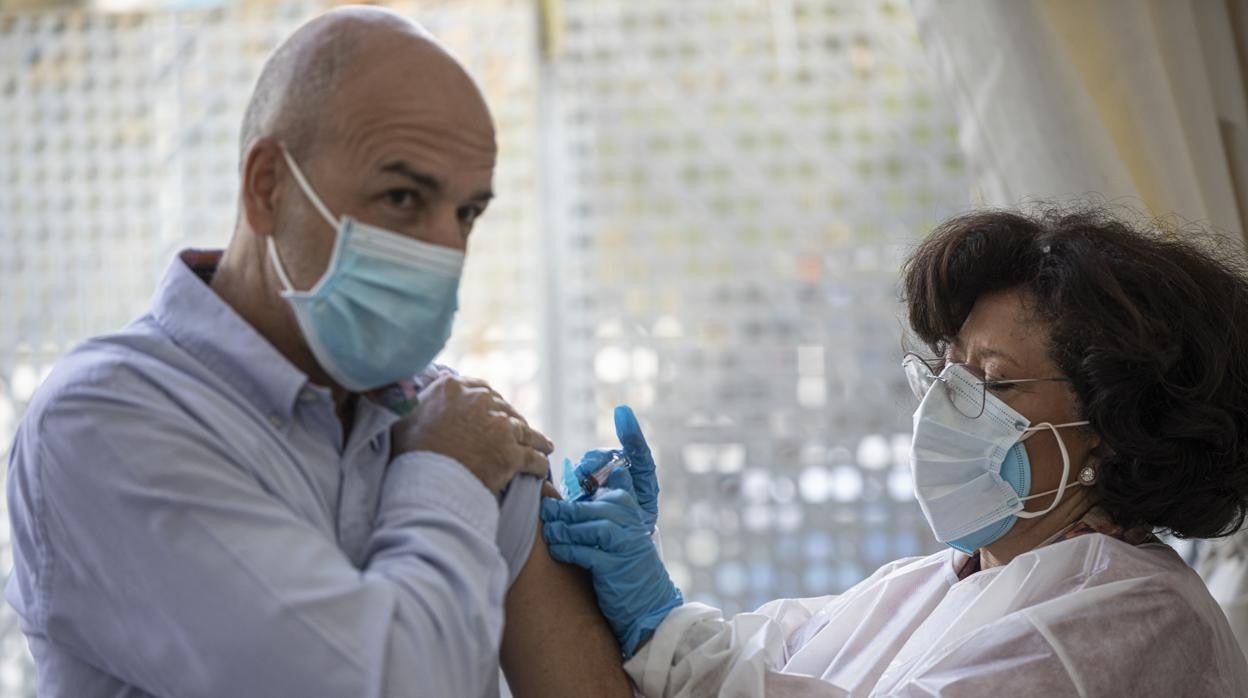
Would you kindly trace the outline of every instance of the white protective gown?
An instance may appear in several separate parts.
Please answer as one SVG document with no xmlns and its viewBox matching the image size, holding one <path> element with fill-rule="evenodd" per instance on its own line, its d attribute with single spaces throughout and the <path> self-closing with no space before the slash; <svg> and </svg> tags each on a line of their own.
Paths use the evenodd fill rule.
<svg viewBox="0 0 1248 698">
<path fill-rule="evenodd" d="M 1106 535 L 1087 534 L 1029 551 L 1002 567 L 984 570 L 959 581 L 955 572 L 968 558 L 950 549 L 922 558 L 909 558 L 890 563 L 840 596 L 779 600 L 727 620 L 715 609 L 691 602 L 673 611 L 625 667 L 644 696 L 1248 696 L 1248 667 L 1224 616 L 1201 580 L 1170 548 L 1160 542 L 1133 546 Z"/>
</svg>

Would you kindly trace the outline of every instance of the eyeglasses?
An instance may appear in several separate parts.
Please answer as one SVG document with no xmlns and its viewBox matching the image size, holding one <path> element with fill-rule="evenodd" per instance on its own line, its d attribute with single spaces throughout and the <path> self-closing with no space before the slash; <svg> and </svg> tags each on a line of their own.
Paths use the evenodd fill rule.
<svg viewBox="0 0 1248 698">
<path fill-rule="evenodd" d="M 987 390 L 1013 384 L 1037 382 L 1069 382 L 1069 379 L 1062 377 L 975 381 L 979 390 L 968 395 L 962 390 L 957 390 L 941 374 L 950 363 L 940 358 L 925 358 L 908 351 L 903 357 L 902 364 L 909 386 L 917 398 L 922 400 L 933 386 L 938 383 L 947 391 L 951 402 L 965 416 L 974 419 L 982 415 L 985 408 Z"/>
</svg>

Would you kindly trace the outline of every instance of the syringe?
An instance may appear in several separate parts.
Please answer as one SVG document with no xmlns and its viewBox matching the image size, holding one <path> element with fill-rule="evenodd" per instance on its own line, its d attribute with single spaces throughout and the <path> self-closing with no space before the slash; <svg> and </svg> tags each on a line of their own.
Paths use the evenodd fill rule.
<svg viewBox="0 0 1248 698">
<path fill-rule="evenodd" d="M 631 464 L 627 458 L 622 452 L 614 451 L 605 463 L 586 475 L 579 475 L 570 462 L 565 462 L 565 473 L 563 479 L 565 492 L 562 492 L 566 501 L 581 501 L 592 497 L 597 490 L 606 484 L 608 478 L 613 470 L 617 467 L 630 468 Z"/>
</svg>

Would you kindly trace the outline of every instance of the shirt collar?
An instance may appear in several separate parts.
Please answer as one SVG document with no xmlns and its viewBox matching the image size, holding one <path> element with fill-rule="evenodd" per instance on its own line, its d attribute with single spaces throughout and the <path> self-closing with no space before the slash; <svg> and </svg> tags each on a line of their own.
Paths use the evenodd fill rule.
<svg viewBox="0 0 1248 698">
<path fill-rule="evenodd" d="M 308 378 L 213 291 L 192 267 L 215 269 L 222 256 L 222 250 L 188 250 L 179 253 L 169 266 L 154 299 L 152 313 L 155 320 L 169 335 L 177 345 L 198 359 L 267 414 L 290 418 L 301 390 L 308 384 Z"/>
</svg>

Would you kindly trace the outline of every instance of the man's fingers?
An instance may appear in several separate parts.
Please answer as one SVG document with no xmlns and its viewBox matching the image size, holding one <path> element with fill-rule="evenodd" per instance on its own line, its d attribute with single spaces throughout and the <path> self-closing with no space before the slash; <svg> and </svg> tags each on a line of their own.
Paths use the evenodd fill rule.
<svg viewBox="0 0 1248 698">
<path fill-rule="evenodd" d="M 456 376 L 456 380 L 463 386 L 468 387 L 484 389 L 494 393 L 494 389 L 485 381 L 477 378 L 462 376 Z"/>
<path fill-rule="evenodd" d="M 442 374 L 423 384 L 423 387 L 419 387 L 418 392 L 418 400 L 423 402 L 426 398 L 426 395 L 433 393 L 447 383 L 454 380 L 454 376 L 447 374 Z"/>
<path fill-rule="evenodd" d="M 457 381 L 466 389 L 487 393 L 492 396 L 496 404 L 495 408 L 512 414 L 523 419 L 514 409 L 490 384 L 483 380 L 474 378 L 457 377 Z"/>
<path fill-rule="evenodd" d="M 520 472 L 536 476 L 540 478 L 545 478 L 549 471 L 549 462 L 546 456 L 541 453 L 530 448 L 523 448 L 524 453 L 523 458 L 523 463 Z"/>
<path fill-rule="evenodd" d="M 431 380 L 420 393 L 416 411 L 401 421 L 402 429 L 393 429 L 396 444 L 402 441 L 396 453 L 417 450 L 429 450 L 447 455 L 461 462 L 493 492 L 521 473 L 530 474 L 541 479 L 548 479 L 550 468 L 547 457 L 555 448 L 549 439 L 529 426 L 523 416 L 484 381 L 449 374 L 431 375 L 423 375 Z"/>
<path fill-rule="evenodd" d="M 460 377 L 453 377 L 466 392 L 475 392 L 487 394 L 490 400 L 489 407 L 491 414 L 504 415 L 519 421 L 522 425 L 528 426 L 527 418 L 497 392 L 491 385 L 480 379 Z M 541 449 L 541 441 L 529 445 Z M 554 450 L 552 444 L 547 453 Z M 548 443 L 544 436 L 540 438 Z"/>
<path fill-rule="evenodd" d="M 490 408 L 492 411 L 508 415 L 517 419 L 523 423 L 527 424 L 527 420 L 509 403 L 495 393 L 493 393 Z"/>
<path fill-rule="evenodd" d="M 457 375 L 454 371 L 445 366 L 438 364 L 431 364 L 412 379 L 412 380 L 419 392 L 430 385 L 434 382 L 445 377 Z"/>
<path fill-rule="evenodd" d="M 514 440 L 520 445 L 548 455 L 554 451 L 554 445 L 547 437 L 530 427 L 520 419 L 515 417 L 509 417 Z"/>
<path fill-rule="evenodd" d="M 531 427 L 525 427 L 525 432 L 528 436 L 527 442 L 529 447 L 541 452 L 548 456 L 554 452 L 554 442 L 549 440 L 543 433 L 538 431 Z"/>
</svg>

